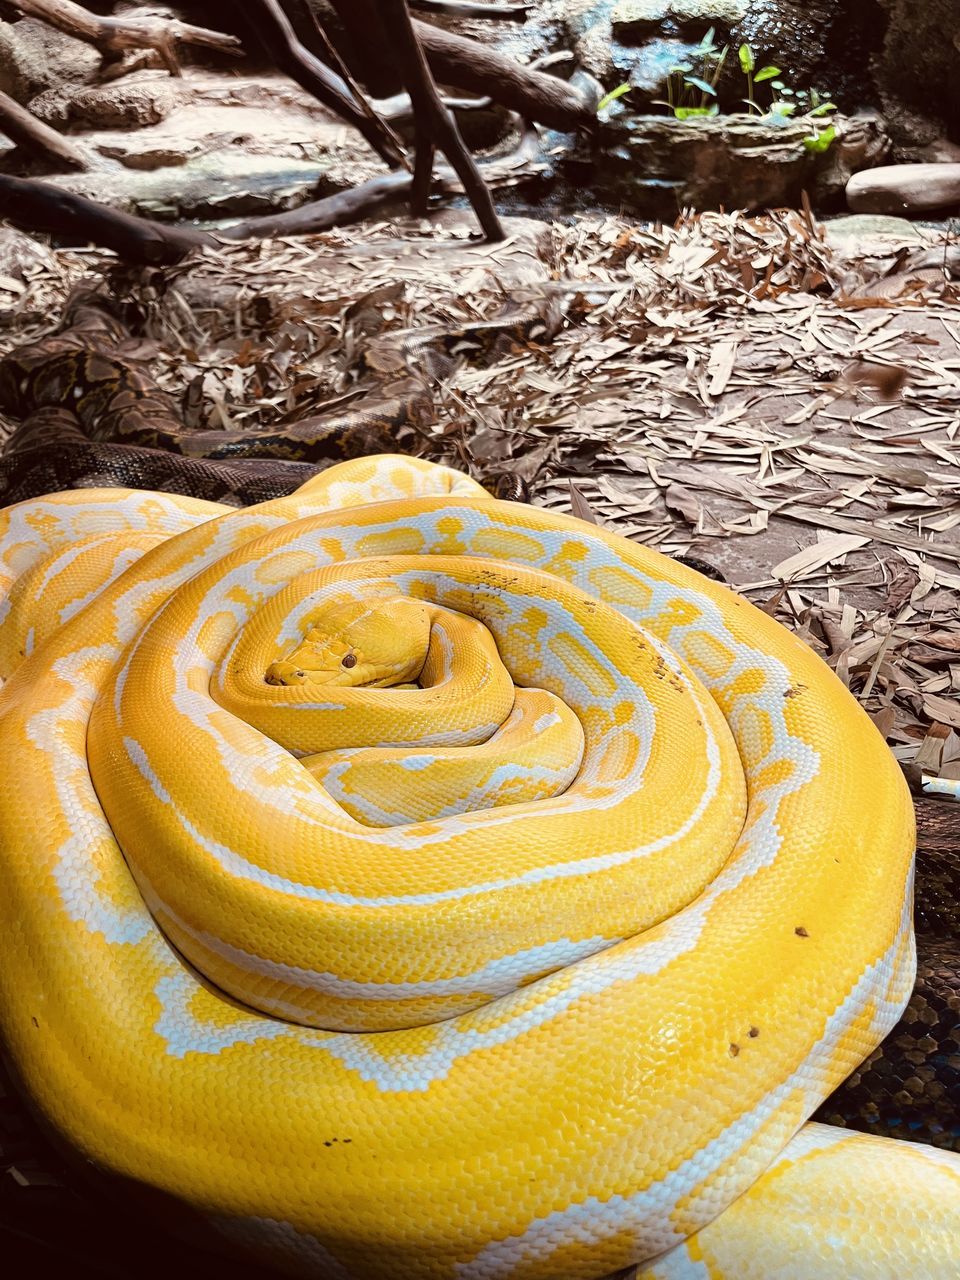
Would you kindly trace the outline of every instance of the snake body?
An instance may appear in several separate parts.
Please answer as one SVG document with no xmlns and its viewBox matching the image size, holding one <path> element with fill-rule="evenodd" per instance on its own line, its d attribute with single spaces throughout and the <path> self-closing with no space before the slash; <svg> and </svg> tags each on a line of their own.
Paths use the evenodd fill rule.
<svg viewBox="0 0 960 1280">
<path fill-rule="evenodd" d="M 0 361 L 0 410 L 20 421 L 0 455 L 0 501 L 8 504 L 61 489 L 105 483 L 177 492 L 241 506 L 288 494 L 320 468 L 344 459 L 403 449 L 403 435 L 421 431 L 435 416 L 429 383 L 446 375 L 460 360 L 489 361 L 521 344 L 553 338 L 560 324 L 560 311 L 553 297 L 493 320 L 451 327 L 431 326 L 382 333 L 369 339 L 353 363 L 361 381 L 355 391 L 310 416 L 272 425 L 229 430 L 188 429 L 178 405 L 143 366 L 125 353 L 132 336 L 114 301 L 81 290 L 69 303 L 60 330 L 10 351 Z M 515 472 L 490 476 L 498 496 L 522 499 L 526 488 Z"/>
<path fill-rule="evenodd" d="M 951 1277 L 960 1253 L 960 1157 L 944 1151 L 804 1123 L 896 1023 L 913 985 L 913 815 L 908 791 L 878 732 L 831 673 L 802 643 L 728 590 L 645 548 L 572 518 L 492 500 L 462 475 L 408 459 L 381 457 L 338 464 L 290 496 L 241 511 L 170 495 L 123 490 L 72 491 L 12 507 L 0 516 L 0 571 L 7 594 L 0 627 L 0 1033 L 36 1108 L 94 1165 L 197 1210 L 216 1237 L 297 1276 L 591 1280 L 636 1263 L 643 1277 Z M 429 799 L 432 755 L 491 742 L 535 689 L 566 708 L 531 715 L 532 757 L 505 786 L 539 785 L 535 798 L 457 811 L 393 815 L 350 770 L 371 752 L 404 751 Z M 428 617 L 417 688 L 268 682 L 308 650 L 361 658 L 354 630 L 330 636 L 330 619 L 364 606 L 397 623 L 405 646 Z M 554 714 L 579 721 L 582 757 L 558 747 L 573 781 L 536 776 L 537 743 Z"/>
<path fill-rule="evenodd" d="M 120 349 L 131 337 L 125 324 L 96 298 L 89 300 L 82 294 L 68 310 L 62 331 L 16 349 L 0 361 L 0 404 L 9 414 L 25 420 L 13 447 L 26 448 L 49 433 L 49 421 L 42 411 L 68 409 L 87 439 L 167 450 L 195 458 L 222 459 L 278 457 L 304 461 L 339 460 L 393 447 L 398 428 L 428 422 L 432 406 L 422 384 L 407 378 L 394 394 L 364 397 L 336 413 L 316 415 L 279 426 L 251 429 L 190 431 L 184 426 L 174 399 L 163 391 L 147 370 L 123 356 Z M 40 412 L 39 424 L 31 416 Z"/>
</svg>

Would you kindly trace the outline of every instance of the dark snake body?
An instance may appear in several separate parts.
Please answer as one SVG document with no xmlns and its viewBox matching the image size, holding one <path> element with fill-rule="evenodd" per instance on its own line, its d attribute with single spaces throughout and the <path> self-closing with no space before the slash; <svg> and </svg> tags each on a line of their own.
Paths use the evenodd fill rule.
<svg viewBox="0 0 960 1280">
<path fill-rule="evenodd" d="M 121 322 L 95 304 L 75 307 L 63 332 L 14 351 L 0 362 L 0 408 L 23 421 L 0 458 L 0 502 L 4 505 L 66 487 L 103 484 L 172 491 L 243 506 L 289 493 L 324 465 L 361 454 L 398 450 L 397 433 L 430 417 L 431 408 L 423 380 L 401 383 L 401 392 L 376 391 L 331 413 L 284 425 L 233 431 L 188 431 L 173 400 L 143 369 L 124 360 L 116 350 L 130 336 Z M 919 854 L 916 879 L 918 978 L 911 1002 L 894 1031 L 822 1106 L 813 1118 L 877 1134 L 900 1137 L 960 1151 L 960 861 L 954 851 L 938 850 Z M 504 345 L 550 335 L 550 322 L 526 315 L 448 331 L 424 330 L 367 353 L 360 361 L 361 371 L 378 378 L 409 374 L 411 361 L 435 375 L 459 357 L 488 357 Z"/>
<path fill-rule="evenodd" d="M 423 384 L 408 378 L 397 392 L 366 395 L 338 411 L 280 425 L 236 430 L 191 431 L 184 425 L 176 402 L 146 370 L 117 353 L 130 336 L 125 324 L 100 306 L 82 303 L 71 310 L 66 330 L 9 353 L 0 363 L 0 408 L 24 423 L 7 448 L 17 452 L 36 440 L 50 422 L 33 423 L 31 416 L 42 410 L 68 411 L 87 440 L 160 449 L 185 456 L 213 460 L 258 457 L 329 463 L 376 452 L 396 450 L 396 433 L 405 426 L 423 426 L 432 419 L 432 404 Z"/>
<path fill-rule="evenodd" d="M 918 962 L 917 980 L 908 1006 L 896 1027 L 881 1044 L 818 1109 L 813 1119 L 870 1133 L 926 1143 L 956 1151 L 960 1150 L 960 856 L 955 849 L 920 850 L 917 855 L 915 891 L 915 924 Z M 960 805 L 957 814 L 957 825 L 960 829 Z"/>
<path fill-rule="evenodd" d="M 435 419 L 428 381 L 445 375 L 460 359 L 489 360 L 514 345 L 553 337 L 560 317 L 553 306 L 451 329 L 433 327 L 387 335 L 359 354 L 356 371 L 374 385 L 340 401 L 327 411 L 287 423 L 231 430 L 192 430 L 186 427 L 176 402 L 143 367 L 120 354 L 131 333 L 103 299 L 82 297 L 69 308 L 62 331 L 14 350 L 0 361 L 0 410 L 21 421 L 0 455 L 0 503 L 6 505 L 67 487 L 86 487 L 104 483 L 169 491 L 243 506 L 289 493 L 318 470 L 341 460 L 383 452 L 408 452 L 404 437 L 421 431 Z M 508 473 L 496 480 L 496 496 L 520 500 L 527 495 L 522 480 Z"/>
</svg>

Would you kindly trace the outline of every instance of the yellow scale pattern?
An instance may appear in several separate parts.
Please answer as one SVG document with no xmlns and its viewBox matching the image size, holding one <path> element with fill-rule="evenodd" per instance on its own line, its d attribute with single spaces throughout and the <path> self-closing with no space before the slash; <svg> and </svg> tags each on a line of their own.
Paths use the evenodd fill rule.
<svg viewBox="0 0 960 1280">
<path fill-rule="evenodd" d="M 805 1119 L 895 1023 L 912 986 L 912 803 L 876 729 L 825 666 L 796 639 L 735 595 L 645 548 L 565 516 L 493 501 L 463 475 L 407 459 L 380 456 L 335 466 L 290 497 L 241 512 L 168 495 L 101 489 L 54 495 L 0 512 L 0 1034 L 38 1110 L 89 1161 L 198 1210 L 217 1239 L 295 1275 L 378 1280 L 594 1280 L 631 1263 L 658 1280 L 953 1276 L 960 1256 L 960 1158 L 930 1149 L 827 1130 Z M 303 658 L 305 638 L 343 601 L 367 601 L 403 635 L 430 634 L 419 688 L 268 683 L 270 665 Z M 496 782 L 505 758 L 521 772 Z"/>
</svg>

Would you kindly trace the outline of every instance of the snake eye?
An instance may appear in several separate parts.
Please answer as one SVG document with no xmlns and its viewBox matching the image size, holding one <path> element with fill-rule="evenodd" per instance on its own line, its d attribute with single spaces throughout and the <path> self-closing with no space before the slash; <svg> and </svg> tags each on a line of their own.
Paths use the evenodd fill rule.
<svg viewBox="0 0 960 1280">
<path fill-rule="evenodd" d="M 357 660 L 356 655 L 352 653 L 349 653 L 343 657 L 341 665 L 345 668 L 350 669 L 357 665 Z"/>
</svg>

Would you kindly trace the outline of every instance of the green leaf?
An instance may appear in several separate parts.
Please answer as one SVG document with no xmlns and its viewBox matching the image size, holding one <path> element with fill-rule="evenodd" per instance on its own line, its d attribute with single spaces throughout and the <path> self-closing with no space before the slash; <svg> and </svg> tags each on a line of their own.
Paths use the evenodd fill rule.
<svg viewBox="0 0 960 1280">
<path fill-rule="evenodd" d="M 772 103 L 769 115 L 773 116 L 786 118 L 792 116 L 796 110 L 796 105 L 779 101 Z"/>
<path fill-rule="evenodd" d="M 837 136 L 837 129 L 831 125 L 820 133 L 803 139 L 803 143 L 808 152 L 819 154 L 827 150 Z"/>
<path fill-rule="evenodd" d="M 696 76 L 684 76 L 684 83 L 697 88 L 702 92 L 712 96 L 716 96 L 716 91 L 714 87 L 706 81 Z"/>
<path fill-rule="evenodd" d="M 716 28 L 712 25 L 702 39 L 698 48 L 698 52 L 714 51 L 714 41 L 716 33 Z"/>
<path fill-rule="evenodd" d="M 711 107 L 698 107 L 694 108 L 684 107 L 678 107 L 674 109 L 674 115 L 677 120 L 684 120 L 696 117 L 703 117 L 716 115 L 718 111 L 717 106 Z"/>
<path fill-rule="evenodd" d="M 826 102 L 817 106 L 807 114 L 812 117 L 819 117 L 837 109 L 835 104 L 831 102 Z"/>
<path fill-rule="evenodd" d="M 780 68 L 770 65 L 757 72 L 755 76 L 755 82 L 760 83 L 774 78 L 781 74 Z"/>
<path fill-rule="evenodd" d="M 615 101 L 625 95 L 633 86 L 628 82 L 620 85 L 603 96 L 597 105 L 598 113 Z"/>
<path fill-rule="evenodd" d="M 751 73 L 754 69 L 755 65 L 754 55 L 751 46 L 745 43 L 739 47 L 738 54 L 741 67 L 745 74 Z"/>
</svg>

